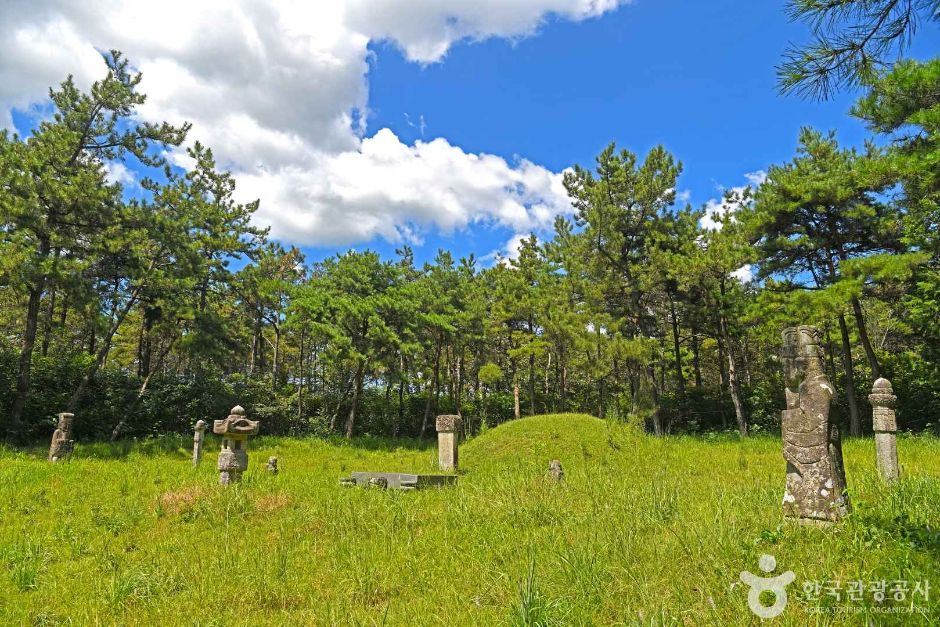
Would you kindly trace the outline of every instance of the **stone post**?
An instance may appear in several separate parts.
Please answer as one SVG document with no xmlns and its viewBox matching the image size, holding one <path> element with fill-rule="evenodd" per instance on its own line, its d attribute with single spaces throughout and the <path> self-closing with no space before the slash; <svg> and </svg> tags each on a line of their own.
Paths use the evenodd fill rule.
<svg viewBox="0 0 940 627">
<path fill-rule="evenodd" d="M 202 455 L 204 436 L 205 431 L 207 427 L 207 423 L 202 420 L 198 420 L 195 426 L 193 445 L 192 464 L 194 467 L 199 465 Z"/>
<path fill-rule="evenodd" d="M 829 419 L 830 405 L 834 390 L 825 373 L 819 329 L 809 326 L 787 328 L 783 333 L 783 358 L 786 387 L 785 393 L 787 408 L 782 411 L 782 429 L 784 456 L 787 463 L 786 488 L 783 500 L 783 512 L 786 517 L 798 519 L 800 523 L 830 524 L 843 518 L 850 509 L 847 493 L 840 437 L 837 425 Z"/>
<path fill-rule="evenodd" d="M 242 473 L 248 468 L 247 442 L 248 436 L 257 434 L 260 426 L 259 421 L 251 421 L 245 417 L 245 410 L 239 405 L 231 409 L 231 413 L 226 419 L 214 421 L 213 432 L 223 436 L 222 448 L 218 460 L 218 469 L 220 473 L 220 484 L 225 485 L 240 481 Z"/>
<path fill-rule="evenodd" d="M 458 415 L 439 415 L 436 419 L 436 429 L 438 433 L 439 459 L 439 466 L 441 470 L 449 471 L 458 469 L 458 434 L 461 424 L 461 417 Z"/>
<path fill-rule="evenodd" d="M 74 445 L 74 441 L 72 438 L 72 430 L 74 414 L 62 412 L 58 416 L 58 425 L 52 437 L 48 458 L 48 462 L 55 462 L 66 459 L 71 455 Z"/>
<path fill-rule="evenodd" d="M 899 466 L 896 439 L 897 423 L 894 409 L 896 400 L 890 381 L 884 378 L 880 378 L 874 382 L 872 393 L 868 398 L 873 408 L 873 424 L 875 435 L 875 442 L 877 465 L 880 474 L 885 480 L 893 481 L 899 478 Z"/>
<path fill-rule="evenodd" d="M 270 474 L 277 475 L 279 471 L 277 456 L 270 456 L 266 465 L 266 471 Z"/>
<path fill-rule="evenodd" d="M 557 460 L 551 460 L 549 466 L 549 475 L 554 481 L 560 482 L 564 480 L 564 473 L 562 465 L 560 461 L 556 459 Z"/>
</svg>

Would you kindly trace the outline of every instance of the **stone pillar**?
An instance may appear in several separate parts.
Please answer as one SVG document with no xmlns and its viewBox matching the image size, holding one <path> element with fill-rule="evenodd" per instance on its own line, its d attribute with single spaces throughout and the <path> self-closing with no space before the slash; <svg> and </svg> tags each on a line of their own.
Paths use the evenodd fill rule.
<svg viewBox="0 0 940 627">
<path fill-rule="evenodd" d="M 837 425 L 829 419 L 830 403 L 834 392 L 823 368 L 823 353 L 818 329 L 810 326 L 787 328 L 783 333 L 783 359 L 785 375 L 787 409 L 782 411 L 782 430 L 784 454 L 787 464 L 786 489 L 783 500 L 784 516 L 797 519 L 802 523 L 828 524 L 840 520 L 850 509 L 846 488 L 840 436 Z"/>
<path fill-rule="evenodd" d="M 207 423 L 202 420 L 198 420 L 195 426 L 193 445 L 192 464 L 194 467 L 199 465 L 202 455 L 204 436 L 205 431 L 207 427 Z"/>
<path fill-rule="evenodd" d="M 439 459 L 439 466 L 441 470 L 449 471 L 458 469 L 458 434 L 461 424 L 461 417 L 458 415 L 439 415 L 436 419 L 436 429 L 438 433 Z"/>
<path fill-rule="evenodd" d="M 894 407 L 896 400 L 890 381 L 884 378 L 879 378 L 874 384 L 869 400 L 873 408 L 873 424 L 875 435 L 875 441 L 877 465 L 880 475 L 888 481 L 893 481 L 899 478 L 899 468 L 896 438 L 897 425 Z"/>
<path fill-rule="evenodd" d="M 551 460 L 549 466 L 549 477 L 556 481 L 560 482 L 564 480 L 564 473 L 562 465 L 560 461 L 556 459 L 557 460 Z"/>
<path fill-rule="evenodd" d="M 74 445 L 74 441 L 72 438 L 72 430 L 74 414 L 64 412 L 57 415 L 58 419 L 57 428 L 52 437 L 49 453 L 47 458 L 49 462 L 55 462 L 66 459 L 71 455 Z"/>
<path fill-rule="evenodd" d="M 225 485 L 240 481 L 242 473 L 248 468 L 247 444 L 248 436 L 257 434 L 260 426 L 259 421 L 251 421 L 245 417 L 245 410 L 239 405 L 231 409 L 231 413 L 226 419 L 214 421 L 213 432 L 223 436 L 222 448 L 218 460 L 218 469 L 220 473 L 220 484 Z"/>
</svg>

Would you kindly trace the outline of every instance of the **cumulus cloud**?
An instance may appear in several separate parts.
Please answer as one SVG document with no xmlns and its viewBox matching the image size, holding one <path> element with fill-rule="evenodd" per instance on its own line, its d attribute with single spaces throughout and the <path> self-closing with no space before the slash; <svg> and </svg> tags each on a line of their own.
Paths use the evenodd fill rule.
<svg viewBox="0 0 940 627">
<path fill-rule="evenodd" d="M 559 175 L 523 159 L 511 162 L 493 155 L 468 153 L 442 139 L 405 145 L 388 128 L 363 138 L 362 122 L 367 114 L 369 41 L 389 40 L 402 49 L 409 59 L 423 63 L 440 62 L 455 42 L 493 37 L 516 38 L 532 35 L 549 18 L 581 20 L 599 16 L 631 0 L 353 0 L 342 2 L 292 2 L 276 0 L 166 0 L 160 3 L 129 0 L 101 0 L 81 4 L 64 0 L 9 0 L 0 6 L 0 125 L 11 127 L 10 108 L 22 109 L 45 100 L 47 88 L 71 73 L 82 88 L 105 73 L 100 50 L 121 49 L 145 76 L 141 88 L 149 96 L 139 113 L 144 120 L 192 121 L 192 137 L 212 147 L 219 162 L 237 175 L 241 199 L 262 199 L 257 221 L 272 226 L 272 236 L 294 243 L 328 245 L 362 242 L 375 237 L 417 241 L 427 229 L 453 230 L 479 223 L 502 225 L 517 231 L 547 227 L 556 213 L 570 210 Z M 174 153 L 173 161 L 185 166 L 185 158 Z"/>
<path fill-rule="evenodd" d="M 732 215 L 740 207 L 735 203 L 729 203 L 725 200 L 724 193 L 728 191 L 738 194 L 742 193 L 748 186 L 756 188 L 766 180 L 767 175 L 764 170 L 744 174 L 744 178 L 748 181 L 747 185 L 725 188 L 719 185 L 718 190 L 722 193 L 722 197 L 709 199 L 705 204 L 705 213 L 699 222 L 701 228 L 709 230 L 720 230 L 722 225 L 722 218 Z"/>
</svg>

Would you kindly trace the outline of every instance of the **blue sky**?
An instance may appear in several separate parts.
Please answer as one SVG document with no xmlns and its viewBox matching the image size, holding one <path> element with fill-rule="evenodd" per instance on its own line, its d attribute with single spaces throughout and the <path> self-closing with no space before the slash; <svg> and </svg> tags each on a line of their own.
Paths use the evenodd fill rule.
<svg viewBox="0 0 940 627">
<path fill-rule="evenodd" d="M 28 131 L 31 111 L 48 111 L 47 88 L 71 73 L 83 89 L 105 72 L 100 50 L 119 48 L 144 75 L 141 87 L 149 99 L 138 115 L 147 121 L 193 122 L 190 138 L 212 147 L 221 166 L 234 171 L 242 200 L 262 199 L 257 222 L 271 226 L 275 239 L 301 246 L 311 261 L 345 250 L 371 248 L 389 256 L 405 242 L 414 247 L 418 261 L 430 260 L 442 246 L 459 257 L 472 253 L 491 262 L 493 252 L 511 253 L 512 241 L 532 231 L 547 237 L 554 215 L 571 211 L 560 183 L 562 171 L 573 164 L 591 165 L 596 154 L 611 141 L 642 156 L 661 143 L 685 164 L 678 190 L 697 206 L 719 197 L 721 188 L 747 184 L 747 175 L 792 158 L 800 126 L 836 129 L 843 144 L 859 145 L 868 134 L 848 113 L 856 94 L 844 93 L 828 103 L 809 102 L 777 94 L 775 67 L 788 43 L 807 40 L 806 27 L 788 22 L 782 1 L 750 0 L 451 0 L 412 2 L 389 0 L 295 3 L 280 0 L 206 0 L 195 7 L 185 0 L 143 4 L 117 0 L 98 5 L 45 0 L 13 0 L 0 6 L 0 124 Z M 907 54 L 924 59 L 940 50 L 936 24 L 924 25 Z M 132 188 L 141 171 L 115 171 Z M 172 152 L 173 163 L 186 168 L 186 157 Z"/>
<path fill-rule="evenodd" d="M 787 21 L 780 2 L 645 0 L 599 18 L 578 23 L 556 20 L 542 28 L 538 36 L 514 42 L 497 39 L 455 46 L 442 63 L 424 66 L 408 62 L 393 44 L 374 44 L 370 75 L 370 131 L 387 126 L 408 142 L 423 137 L 413 125 L 423 116 L 426 138 L 441 135 L 469 151 L 495 153 L 509 159 L 518 154 L 557 171 L 576 163 L 587 166 L 610 141 L 641 155 L 661 143 L 685 164 L 678 189 L 691 191 L 690 202 L 697 206 L 720 195 L 719 187 L 746 185 L 744 175 L 793 158 L 800 126 L 835 129 L 842 143 L 860 145 L 869 134 L 848 112 L 856 96 L 847 92 L 828 102 L 811 102 L 777 94 L 775 68 L 788 43 L 807 40 L 807 28 Z M 454 250 L 459 255 L 497 248 L 501 234 L 488 231 L 433 238 L 417 250 L 419 258 L 431 256 L 438 245 Z M 925 59 L 940 48 L 938 33 L 927 26 L 908 53 Z M 380 241 L 370 245 L 384 252 L 390 249 Z"/>
</svg>

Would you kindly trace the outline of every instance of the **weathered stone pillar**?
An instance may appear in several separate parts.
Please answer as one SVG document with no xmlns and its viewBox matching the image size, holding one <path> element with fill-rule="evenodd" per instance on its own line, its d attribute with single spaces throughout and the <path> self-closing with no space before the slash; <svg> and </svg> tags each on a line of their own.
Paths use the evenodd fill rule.
<svg viewBox="0 0 940 627">
<path fill-rule="evenodd" d="M 207 423 L 202 420 L 198 420 L 195 426 L 193 445 L 192 464 L 194 467 L 199 465 L 202 455 L 204 436 L 205 431 L 207 427 Z"/>
<path fill-rule="evenodd" d="M 248 468 L 247 442 L 248 436 L 257 434 L 259 430 L 259 421 L 251 421 L 245 417 L 245 410 L 238 405 L 231 410 L 231 414 L 226 419 L 214 421 L 213 432 L 223 436 L 222 448 L 218 460 L 218 469 L 220 473 L 220 484 L 227 485 L 233 482 L 240 481 L 242 473 Z"/>
<path fill-rule="evenodd" d="M 888 481 L 893 481 L 899 478 L 899 468 L 896 438 L 897 425 L 894 407 L 896 400 L 890 381 L 884 378 L 879 378 L 874 384 L 869 400 L 873 408 L 873 424 L 875 435 L 875 441 L 877 465 L 880 475 Z"/>
<path fill-rule="evenodd" d="M 839 520 L 848 513 L 850 506 L 847 495 L 840 436 L 837 425 L 829 420 L 830 404 L 834 391 L 823 369 L 823 353 L 818 329 L 810 326 L 800 326 L 783 330 L 783 358 L 785 375 L 787 409 L 782 411 L 782 429 L 784 456 L 787 462 L 786 490 L 783 500 L 783 512 L 786 517 L 796 518 L 803 523 L 828 524 Z"/>
<path fill-rule="evenodd" d="M 458 466 L 458 434 L 461 424 L 461 417 L 458 415 L 439 415 L 436 419 L 436 429 L 438 433 L 439 459 L 439 466 L 441 470 L 456 470 Z"/>
<path fill-rule="evenodd" d="M 52 436 L 48 459 L 49 462 L 56 462 L 66 459 L 71 455 L 74 445 L 74 441 L 72 438 L 72 430 L 74 414 L 64 412 L 57 415 L 58 419 L 57 428 Z"/>
<path fill-rule="evenodd" d="M 564 473 L 562 465 L 560 461 L 556 459 L 557 460 L 551 460 L 549 466 L 549 475 L 554 481 L 560 482 L 564 480 Z"/>
</svg>

